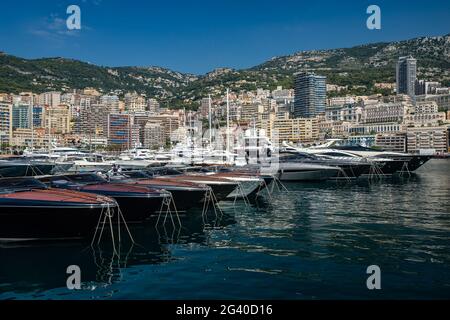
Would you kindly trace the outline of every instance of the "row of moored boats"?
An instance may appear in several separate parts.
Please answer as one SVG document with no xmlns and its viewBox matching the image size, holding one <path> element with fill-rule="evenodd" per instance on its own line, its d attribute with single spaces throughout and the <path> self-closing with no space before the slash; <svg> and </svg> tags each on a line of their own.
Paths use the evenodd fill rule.
<svg viewBox="0 0 450 320">
<path fill-rule="evenodd" d="M 428 161 L 430 157 L 425 156 L 386 152 L 360 147 L 343 147 L 329 144 L 314 148 L 302 149 L 285 144 L 277 155 L 271 157 L 269 162 L 254 161 L 240 167 L 234 166 L 206 166 L 176 165 L 136 167 L 95 166 L 84 172 L 73 172 L 73 168 L 67 164 L 55 161 L 16 156 L 0 158 L 0 240 L 5 241 L 85 238 L 92 237 L 103 221 L 101 217 L 108 217 L 110 221 L 119 221 L 119 216 L 123 216 L 126 223 L 145 223 L 150 217 L 159 215 L 163 212 L 185 213 L 196 207 L 203 210 L 222 201 L 254 200 L 264 192 L 270 193 L 269 185 L 281 181 L 320 181 L 329 179 L 391 176 L 397 174 L 411 173 Z"/>
</svg>

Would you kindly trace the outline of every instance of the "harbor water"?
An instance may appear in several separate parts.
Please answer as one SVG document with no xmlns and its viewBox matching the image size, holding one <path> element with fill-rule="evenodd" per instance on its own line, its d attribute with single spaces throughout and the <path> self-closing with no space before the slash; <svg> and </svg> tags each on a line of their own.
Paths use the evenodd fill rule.
<svg viewBox="0 0 450 320">
<path fill-rule="evenodd" d="M 242 201 L 221 203 L 223 216 L 211 212 L 203 218 L 200 211 L 190 211 L 181 218 L 182 228 L 173 228 L 169 218 L 165 227 L 155 228 L 155 221 L 150 221 L 145 225 L 134 225 L 130 228 L 137 244 L 122 243 L 119 259 L 112 254 L 109 241 L 91 248 L 88 243 L 68 242 L 26 244 L 22 243 L 0 244 L 0 299 L 450 299 L 450 160 L 431 160 L 410 177 L 397 177 L 380 180 L 332 181 L 317 183 L 286 183 L 287 191 L 274 190 L 271 198 L 267 195 L 255 204 L 248 205 Z M 67 275 L 66 270 L 69 265 L 80 266 L 82 286 L 81 290 L 69 290 L 66 285 Z M 371 264 L 379 266 L 381 273 L 381 290 L 368 290 L 366 281 L 369 276 L 366 271 Z"/>
</svg>

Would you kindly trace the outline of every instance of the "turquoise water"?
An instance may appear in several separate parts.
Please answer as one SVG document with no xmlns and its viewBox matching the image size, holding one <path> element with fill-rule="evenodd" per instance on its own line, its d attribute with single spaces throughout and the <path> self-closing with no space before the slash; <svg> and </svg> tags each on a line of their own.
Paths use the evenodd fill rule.
<svg viewBox="0 0 450 320">
<path fill-rule="evenodd" d="M 418 299 L 450 298 L 450 160 L 433 160 L 418 170 L 417 174 L 409 178 L 395 178 L 369 183 L 363 180 L 354 182 L 298 183 L 285 184 L 290 192 L 274 192 L 271 198 L 248 207 L 241 201 L 233 207 L 232 203 L 222 203 L 223 216 L 216 218 L 213 213 L 208 214 L 206 228 L 199 212 L 191 212 L 182 218 L 183 229 L 155 227 L 153 221 L 144 226 L 133 226 L 131 230 L 138 244 L 132 247 L 126 242 L 120 249 L 120 258 L 112 258 L 110 242 L 91 250 L 86 243 L 11 245 L 0 247 L 0 299 Z M 82 290 L 72 292 L 66 288 L 66 267 L 77 264 L 81 268 Z M 366 267 L 377 264 L 381 270 L 381 290 L 368 290 L 366 286 Z"/>
</svg>

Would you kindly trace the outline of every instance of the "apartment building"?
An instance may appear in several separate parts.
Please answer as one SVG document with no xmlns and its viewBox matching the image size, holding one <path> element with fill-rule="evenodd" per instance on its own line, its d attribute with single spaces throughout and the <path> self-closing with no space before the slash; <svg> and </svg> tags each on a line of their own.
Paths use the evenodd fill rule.
<svg viewBox="0 0 450 320">
<path fill-rule="evenodd" d="M 153 148 L 158 148 L 165 145 L 166 141 L 166 136 L 164 130 L 164 128 L 161 122 L 154 122 L 150 121 L 145 125 L 144 130 L 144 137 L 143 144 L 146 148 L 155 149 Z"/>
<path fill-rule="evenodd" d="M 131 114 L 108 114 L 108 128 L 107 130 L 108 144 L 118 146 L 122 150 L 129 149 L 135 146 L 139 145 L 139 126 L 135 125 L 134 120 L 134 116 Z"/>
<path fill-rule="evenodd" d="M 440 152 L 438 153 L 448 152 L 449 140 L 449 128 L 446 126 L 442 126 L 440 127 L 411 128 L 408 128 L 407 133 L 407 149 L 409 153 L 434 152 Z"/>
<path fill-rule="evenodd" d="M 395 152 L 406 152 L 407 150 L 407 136 L 405 132 L 400 132 L 402 133 L 387 133 L 377 134 L 375 138 L 375 145 L 383 149 L 383 150 Z"/>
<path fill-rule="evenodd" d="M 0 102 L 0 144 L 2 145 L 9 144 L 10 140 L 12 136 L 12 104 L 4 102 Z"/>
<path fill-rule="evenodd" d="M 44 117 L 43 115 L 44 123 L 44 127 L 49 133 L 54 134 L 67 134 L 71 132 L 71 120 L 70 107 L 67 105 L 59 105 L 55 107 L 48 106 L 44 107 Z"/>
<path fill-rule="evenodd" d="M 145 112 L 147 107 L 146 97 L 133 93 L 126 93 L 124 99 L 125 107 L 126 111 L 131 112 L 129 113 L 141 112 Z"/>
</svg>

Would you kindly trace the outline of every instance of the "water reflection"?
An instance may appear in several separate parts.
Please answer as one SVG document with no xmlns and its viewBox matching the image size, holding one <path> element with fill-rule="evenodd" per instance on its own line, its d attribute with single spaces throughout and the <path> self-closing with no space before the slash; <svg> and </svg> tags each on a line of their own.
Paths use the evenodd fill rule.
<svg viewBox="0 0 450 320">
<path fill-rule="evenodd" d="M 171 254 L 172 246 L 194 243 L 204 246 L 208 246 L 209 236 L 209 230 L 220 229 L 236 222 L 230 215 L 224 214 L 220 217 L 202 217 L 201 212 L 195 212 L 180 217 L 183 227 L 174 227 L 169 223 L 156 226 L 156 218 L 149 220 L 146 224 L 129 226 L 136 244 L 125 238 L 115 253 L 107 233 L 104 237 L 104 241 L 99 245 L 91 246 L 89 242 L 71 242 L 13 243 L 3 243 L 0 247 L 0 298 L 6 298 L 25 293 L 32 293 L 34 297 L 39 297 L 39 293 L 56 288 L 64 287 L 68 276 L 65 271 L 69 265 L 76 265 L 80 267 L 82 274 L 82 291 L 88 291 L 107 287 L 123 279 L 123 270 L 137 265 L 154 265 L 168 263 L 174 259 Z M 214 228 L 204 228 L 203 221 Z"/>
<path fill-rule="evenodd" d="M 15 298 L 64 298 L 99 299 L 111 298 L 164 299 L 281 299 L 404 298 L 450 298 L 450 160 L 428 162 L 417 174 L 407 177 L 368 181 L 332 181 L 324 183 L 286 183 L 289 192 L 274 191 L 271 198 L 266 197 L 250 204 L 221 202 L 222 214 L 209 213 L 207 217 L 201 216 L 201 209 L 181 217 L 182 228 L 173 228 L 171 223 L 155 228 L 155 221 L 150 221 L 145 225 L 133 225 L 130 229 L 137 244 L 122 242 L 119 257 L 114 255 L 108 243 L 92 249 L 87 243 L 24 245 L 0 248 L 0 299 Z M 78 264 L 82 271 L 83 291 L 70 293 L 65 287 L 67 265 Z M 382 292 L 368 291 L 365 285 L 367 265 L 378 264 L 382 270 Z"/>
</svg>

